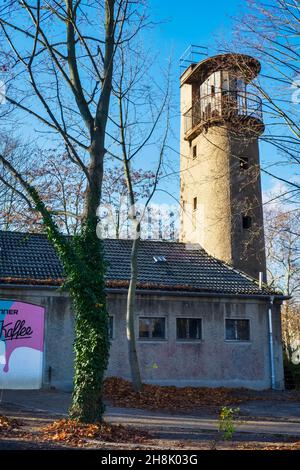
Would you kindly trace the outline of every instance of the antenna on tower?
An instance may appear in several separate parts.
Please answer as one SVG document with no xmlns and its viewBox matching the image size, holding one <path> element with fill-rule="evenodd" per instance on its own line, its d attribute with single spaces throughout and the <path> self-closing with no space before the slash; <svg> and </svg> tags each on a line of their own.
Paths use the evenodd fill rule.
<svg viewBox="0 0 300 470">
<path fill-rule="evenodd" d="M 197 45 L 191 44 L 185 51 L 180 58 L 179 61 L 180 68 L 181 72 L 182 72 L 193 63 L 197 63 L 200 61 L 201 57 L 208 57 L 208 47 L 204 46 Z"/>
</svg>

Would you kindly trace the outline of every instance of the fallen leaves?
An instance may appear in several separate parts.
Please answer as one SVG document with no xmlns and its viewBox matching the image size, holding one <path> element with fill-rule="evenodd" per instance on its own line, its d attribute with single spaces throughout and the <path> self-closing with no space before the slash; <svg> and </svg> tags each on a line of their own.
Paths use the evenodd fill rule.
<svg viewBox="0 0 300 470">
<path fill-rule="evenodd" d="M 140 408 L 154 410 L 182 411 L 193 410 L 200 407 L 217 407 L 238 404 L 246 399 L 233 395 L 232 390 L 224 388 L 204 388 L 188 387 L 180 388 L 173 386 L 163 386 L 144 384 L 140 393 L 134 391 L 131 383 L 125 380 L 114 377 L 110 377 L 105 380 L 105 385 L 104 390 L 105 396 L 114 406 Z"/>
<path fill-rule="evenodd" d="M 120 425 L 112 425 L 107 423 L 91 424 L 83 424 L 75 420 L 63 419 L 62 420 L 56 421 L 41 429 L 41 440 L 46 441 L 63 442 L 68 444 L 72 444 L 78 446 L 82 445 L 89 439 L 93 439 L 108 442 L 126 442 L 142 443 L 150 436 L 146 432 L 137 430 L 133 428 Z"/>
<path fill-rule="evenodd" d="M 284 443 L 266 444 L 268 445 L 261 443 L 262 444 L 254 443 L 247 443 L 239 444 L 233 448 L 235 449 L 233 450 L 254 450 L 267 451 L 288 450 L 300 450 L 300 440 L 299 442 L 289 443 Z"/>
<path fill-rule="evenodd" d="M 140 393 L 134 391 L 131 382 L 115 377 L 110 377 L 105 380 L 104 389 L 105 398 L 115 406 L 130 408 L 137 408 L 153 410 L 161 410 L 183 412 L 193 412 L 202 407 L 212 409 L 235 405 L 251 400 L 258 400 L 263 401 L 267 400 L 290 401 L 300 401 L 300 392 L 296 393 L 265 391 L 259 391 L 243 389 L 217 388 L 191 387 L 185 387 L 181 388 L 173 386 L 164 386 L 144 384 Z"/>
<path fill-rule="evenodd" d="M 17 421 L 19 420 L 12 419 L 2 415 L 0 415 L 0 434 L 1 436 L 5 436 L 10 435 L 10 434 L 21 426 L 21 422 Z"/>
</svg>

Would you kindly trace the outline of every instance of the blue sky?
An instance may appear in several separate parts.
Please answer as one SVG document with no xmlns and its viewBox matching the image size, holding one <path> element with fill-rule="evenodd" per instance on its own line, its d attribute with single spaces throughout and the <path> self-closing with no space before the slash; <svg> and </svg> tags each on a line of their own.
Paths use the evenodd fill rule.
<svg viewBox="0 0 300 470">
<path fill-rule="evenodd" d="M 164 50 L 174 48 L 174 54 L 177 60 L 189 44 L 195 44 L 209 46 L 214 46 L 214 38 L 217 33 L 223 34 L 228 38 L 230 36 L 232 28 L 232 17 L 236 16 L 240 10 L 241 0 L 235 0 L 226 1 L 218 0 L 211 1 L 188 0 L 184 1 L 180 0 L 150 0 L 153 15 L 158 19 L 165 19 L 165 22 L 157 27 L 155 31 L 155 35 L 157 39 L 157 45 L 162 46 Z"/>
<path fill-rule="evenodd" d="M 209 56 L 215 54 L 217 45 L 225 38 L 226 43 L 230 42 L 234 25 L 234 18 L 239 17 L 245 7 L 245 0 L 214 0 L 213 2 L 197 0 L 149 0 L 151 17 L 158 23 L 151 31 L 144 34 L 146 46 L 150 46 L 154 54 L 157 54 L 157 69 L 166 65 L 168 59 L 172 55 L 173 65 L 172 75 L 173 79 L 173 88 L 175 109 L 172 118 L 172 125 L 174 132 L 171 146 L 179 152 L 180 147 L 179 134 L 179 78 L 180 74 L 179 61 L 181 55 L 191 43 L 207 47 Z M 179 153 L 172 152 L 169 157 L 173 169 L 178 171 L 177 178 L 172 180 L 165 180 L 164 188 L 175 196 L 179 197 Z M 153 147 L 150 151 L 146 149 L 141 161 L 137 162 L 137 166 L 149 169 L 157 160 Z M 261 162 L 269 161 L 275 158 L 275 151 L 269 146 L 261 145 Z M 155 199 L 164 202 L 175 202 L 164 193 L 160 192 Z M 263 177 L 263 189 L 268 188 L 275 183 L 269 178 Z M 34 129 L 36 125 L 28 118 L 28 126 Z M 42 140 L 41 134 L 38 140 Z M 31 130 L 27 129 L 29 135 Z"/>
<path fill-rule="evenodd" d="M 226 43 L 230 43 L 235 25 L 233 21 L 245 11 L 245 1 L 237 0 L 224 1 L 220 0 L 209 1 L 189 0 L 185 1 L 179 0 L 168 1 L 156 0 L 149 0 L 152 15 L 156 21 L 162 22 L 151 31 L 151 39 L 153 43 L 153 49 L 159 51 L 158 61 L 162 64 L 172 55 L 173 62 L 173 87 L 175 103 L 178 108 L 178 114 L 174 115 L 172 124 L 175 132 L 175 136 L 171 145 L 179 151 L 179 78 L 180 74 L 179 61 L 181 55 L 190 44 L 194 44 L 208 47 L 208 55 L 216 54 L 223 37 Z M 266 165 L 278 158 L 273 147 L 261 142 L 260 147 L 260 153 L 262 165 Z M 267 191 L 276 184 L 276 180 L 262 174 L 263 191 Z M 175 194 L 179 194 L 178 182 L 165 182 L 166 189 Z M 163 193 L 158 193 L 155 199 L 166 202 L 171 200 Z M 170 156 L 175 169 L 178 164 L 179 156 L 174 153 Z M 287 178 L 289 170 L 285 167 L 282 171 Z"/>
<path fill-rule="evenodd" d="M 173 116 L 172 125 L 175 135 L 170 145 L 179 151 L 180 144 L 179 135 L 179 81 L 180 71 L 179 62 L 181 56 L 190 44 L 208 47 L 208 55 L 215 55 L 217 45 L 223 37 L 230 41 L 233 28 L 233 17 L 236 17 L 241 9 L 241 0 L 235 0 L 226 1 L 218 0 L 213 2 L 196 0 L 163 0 L 149 0 L 152 17 L 160 23 L 150 32 L 153 49 L 159 51 L 158 62 L 163 65 L 171 55 L 173 62 L 173 68 L 172 73 L 174 82 L 173 86 L 174 100 L 178 112 Z M 179 196 L 179 173 L 177 180 L 166 180 L 163 187 L 177 197 Z M 173 152 L 169 157 L 172 167 L 179 171 L 179 155 Z M 170 203 L 174 202 L 166 193 L 158 192 L 154 200 Z"/>
</svg>

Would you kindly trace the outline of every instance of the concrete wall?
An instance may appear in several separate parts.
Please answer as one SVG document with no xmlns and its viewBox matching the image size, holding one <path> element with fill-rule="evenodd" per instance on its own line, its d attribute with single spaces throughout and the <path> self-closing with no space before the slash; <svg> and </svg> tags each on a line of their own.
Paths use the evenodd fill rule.
<svg viewBox="0 0 300 470">
<path fill-rule="evenodd" d="M 202 133 L 192 141 L 192 147 L 197 145 L 197 156 L 195 160 L 190 154 L 185 160 L 185 170 L 181 172 L 181 199 L 185 206 L 182 216 L 182 222 L 181 241 L 194 243 L 198 243 L 212 256 L 231 264 L 233 263 L 231 243 L 232 234 L 231 225 L 232 210 L 230 192 L 230 171 L 229 166 L 230 144 L 227 129 L 210 128 L 206 133 Z M 197 210 L 193 212 L 193 200 L 197 196 Z M 185 141 L 181 143 L 186 152 L 189 150 Z"/>
<path fill-rule="evenodd" d="M 260 164 L 258 139 L 247 137 L 243 138 L 230 134 L 230 195 L 232 212 L 231 225 L 231 245 L 233 265 L 257 279 L 259 276 L 259 272 L 263 272 L 266 280 L 266 263 L 262 198 Z M 251 216 L 252 220 L 252 227 L 248 230 L 244 230 L 242 226 L 241 217 L 243 214 Z M 249 167 L 246 171 L 240 168 L 240 159 L 244 157 L 248 158 Z"/>
<path fill-rule="evenodd" d="M 270 361 L 268 339 L 267 305 L 265 301 L 190 297 L 159 296 L 146 294 L 137 296 L 137 316 L 162 316 L 166 318 L 167 339 L 159 341 L 137 340 L 143 380 L 151 383 L 206 386 L 245 387 L 257 389 L 270 388 Z M 21 300 L 41 305 L 46 308 L 44 369 L 43 385 L 68 390 L 72 389 L 73 365 L 73 334 L 74 318 L 67 294 L 55 289 L 25 288 L 6 288 L 0 290 L 0 298 Z M 114 336 L 111 347 L 108 375 L 130 379 L 125 330 L 125 320 L 126 298 L 125 294 L 108 294 L 109 313 L 114 317 Z M 202 318 L 203 341 L 176 341 L 176 317 Z M 225 342 L 224 318 L 246 318 L 250 320 L 250 330 L 251 338 L 249 342 Z M 283 388 L 283 377 L 280 318 L 279 306 L 274 306 L 274 343 L 276 370 L 276 387 Z"/>
</svg>

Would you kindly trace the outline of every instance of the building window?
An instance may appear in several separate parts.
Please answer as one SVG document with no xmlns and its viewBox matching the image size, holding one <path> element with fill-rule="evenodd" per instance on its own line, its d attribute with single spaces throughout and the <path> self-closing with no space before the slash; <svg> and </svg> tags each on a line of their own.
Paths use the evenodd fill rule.
<svg viewBox="0 0 300 470">
<path fill-rule="evenodd" d="M 240 157 L 240 169 L 245 170 L 247 170 L 249 167 L 249 161 L 248 157 Z"/>
<path fill-rule="evenodd" d="M 109 331 L 109 338 L 112 339 L 114 338 L 114 320 L 113 316 L 109 316 L 109 321 L 108 325 Z"/>
<path fill-rule="evenodd" d="M 177 338 L 179 340 L 201 340 L 202 338 L 202 320 L 198 318 L 177 318 L 176 320 Z"/>
<path fill-rule="evenodd" d="M 223 70 L 222 75 L 222 95 L 227 95 L 229 94 L 230 86 L 229 80 L 229 76 L 228 72 L 224 72 Z"/>
<path fill-rule="evenodd" d="M 193 159 L 196 159 L 197 157 L 197 145 L 194 145 L 192 148 L 192 153 Z"/>
<path fill-rule="evenodd" d="M 161 317 L 139 317 L 139 339 L 165 339 L 165 318 Z"/>
<path fill-rule="evenodd" d="M 239 319 L 226 319 L 225 323 L 226 325 L 226 332 L 225 336 L 226 340 L 233 341 L 249 341 L 250 339 L 250 322 L 249 320 Z"/>
<path fill-rule="evenodd" d="M 213 84 L 211 87 L 211 95 L 214 96 L 215 96 L 215 87 Z"/>
<path fill-rule="evenodd" d="M 242 225 L 244 230 L 247 230 L 251 228 L 252 224 L 252 218 L 249 216 L 243 216 L 242 219 Z"/>
<path fill-rule="evenodd" d="M 197 198 L 196 196 L 193 200 L 193 210 L 196 211 L 197 209 Z"/>
</svg>

